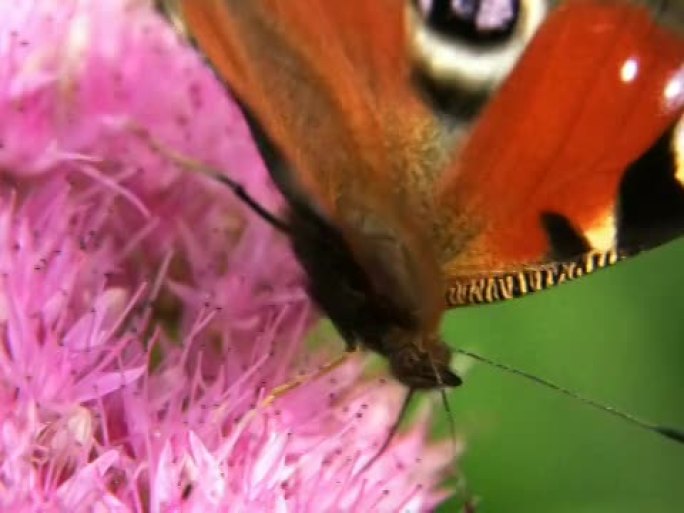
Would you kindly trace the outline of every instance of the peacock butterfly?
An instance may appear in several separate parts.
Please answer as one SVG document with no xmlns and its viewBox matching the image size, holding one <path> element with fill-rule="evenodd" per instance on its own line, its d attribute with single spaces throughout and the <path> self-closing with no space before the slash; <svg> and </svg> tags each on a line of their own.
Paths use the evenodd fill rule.
<svg viewBox="0 0 684 513">
<path fill-rule="evenodd" d="M 626 1 L 568 0 L 556 6 L 544 0 L 248 0 L 176 0 L 178 19 L 244 108 L 273 180 L 288 202 L 285 221 L 273 223 L 290 236 L 295 253 L 309 278 L 309 293 L 343 336 L 349 349 L 364 347 L 386 356 L 393 375 L 411 390 L 457 386 L 462 380 L 448 368 L 451 351 L 439 336 L 440 319 L 447 308 L 499 301 L 529 294 L 585 275 L 678 237 L 684 230 L 684 120 L 684 38 L 644 9 Z M 662 433 L 681 440 L 681 433 Z"/>
</svg>

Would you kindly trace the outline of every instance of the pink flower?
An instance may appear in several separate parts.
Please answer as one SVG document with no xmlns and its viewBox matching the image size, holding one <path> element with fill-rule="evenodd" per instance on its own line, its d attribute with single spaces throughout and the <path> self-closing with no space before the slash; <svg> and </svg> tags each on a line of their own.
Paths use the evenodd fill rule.
<svg viewBox="0 0 684 513">
<path fill-rule="evenodd" d="M 163 146 L 233 173 L 259 201 L 275 211 L 280 204 L 236 107 L 195 54 L 179 42 L 170 28 L 141 1 L 28 0 L 0 6 L 0 285 L 0 511 L 199 511 L 428 511 L 444 497 L 438 483 L 453 459 L 448 444 L 426 445 L 427 418 L 424 414 L 407 434 L 398 436 L 377 462 L 364 471 L 364 463 L 375 455 L 396 415 L 403 391 L 395 384 L 364 379 L 358 359 L 284 394 L 268 407 L 262 400 L 277 386 L 290 381 L 301 369 L 309 373 L 336 351 L 307 351 L 303 344 L 316 316 L 301 286 L 302 276 L 282 237 L 243 206 L 224 187 L 178 168 L 141 133 Z"/>
</svg>

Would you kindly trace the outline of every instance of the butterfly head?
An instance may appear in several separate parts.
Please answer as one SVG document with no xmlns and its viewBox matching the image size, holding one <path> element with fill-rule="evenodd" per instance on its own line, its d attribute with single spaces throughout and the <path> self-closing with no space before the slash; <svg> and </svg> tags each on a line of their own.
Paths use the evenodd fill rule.
<svg viewBox="0 0 684 513">
<path fill-rule="evenodd" d="M 411 389 L 430 389 L 459 386 L 462 382 L 461 378 L 450 369 L 451 351 L 443 341 L 437 338 L 432 338 L 427 343 L 410 343 L 399 349 L 387 353 L 391 372 L 398 380 Z"/>
</svg>

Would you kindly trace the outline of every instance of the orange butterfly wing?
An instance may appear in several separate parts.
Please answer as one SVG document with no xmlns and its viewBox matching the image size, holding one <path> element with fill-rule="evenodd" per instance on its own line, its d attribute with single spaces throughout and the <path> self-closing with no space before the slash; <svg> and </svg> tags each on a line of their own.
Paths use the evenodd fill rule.
<svg viewBox="0 0 684 513">
<path fill-rule="evenodd" d="M 201 48 L 215 68 L 277 146 L 296 173 L 299 184 L 331 214 L 338 212 L 346 199 L 357 197 L 386 197 L 391 183 L 399 190 L 402 177 L 391 177 L 401 161 L 409 163 L 415 159 L 417 139 L 430 140 L 439 128 L 428 109 L 416 98 L 408 80 L 410 72 L 402 30 L 403 2 L 395 0 L 331 2 L 327 0 L 201 0 L 182 2 L 182 12 Z"/>
<path fill-rule="evenodd" d="M 510 76 L 480 117 L 464 148 L 453 148 L 447 128 L 443 127 L 416 90 L 404 32 L 404 2 L 400 0 L 186 0 L 181 2 L 186 20 L 204 53 L 279 149 L 289 166 L 281 187 L 301 194 L 353 242 L 358 231 L 349 213 L 374 211 L 383 222 L 393 223 L 404 236 L 416 262 L 437 261 L 442 268 L 448 305 L 470 304 L 508 298 L 574 278 L 626 255 L 680 234 L 684 223 L 677 197 L 673 211 L 648 220 L 646 227 L 663 233 L 650 239 L 646 229 L 624 238 L 625 212 L 621 211 L 625 174 L 681 117 L 681 94 L 676 93 L 684 58 L 684 40 L 657 26 L 646 11 L 624 3 L 571 0 L 550 15 Z M 662 169 L 653 172 L 653 181 L 643 169 L 638 178 L 662 185 Z M 682 187 L 672 174 L 669 185 L 676 197 Z"/>
<path fill-rule="evenodd" d="M 411 82 L 411 67 L 404 41 L 403 20 L 405 4 L 402 0 L 347 0 L 341 3 L 324 0 L 189 0 L 181 3 L 183 17 L 204 54 L 282 154 L 288 168 L 284 173 L 277 171 L 278 163 L 269 163 L 270 172 L 289 198 L 302 197 L 342 234 L 365 269 L 390 296 L 400 296 L 402 302 L 422 311 L 430 319 L 427 324 L 436 325 L 441 309 L 441 276 L 438 256 L 428 237 L 436 213 L 432 194 L 435 178 L 448 158 L 448 149 L 441 144 L 441 127 L 427 106 L 418 98 Z M 382 238 L 392 238 L 401 233 L 402 245 L 384 243 Z"/>
<path fill-rule="evenodd" d="M 441 184 L 440 202 L 464 237 L 455 235 L 446 272 L 451 280 L 450 302 L 455 305 L 489 301 L 520 294 L 580 275 L 601 265 L 681 234 L 684 227 L 684 189 L 675 176 L 677 162 L 672 157 L 669 163 L 645 161 L 650 151 L 659 152 L 675 142 L 669 130 L 682 114 L 684 79 L 684 40 L 657 26 L 647 11 L 622 3 L 575 1 L 562 6 L 548 18 L 507 80 L 481 116 L 462 154 L 458 156 Z M 572 250 L 576 244 L 553 240 L 554 221 L 586 244 L 586 250 L 617 251 L 593 262 Z M 564 277 L 560 268 L 542 268 L 539 264 L 565 260 L 578 262 Z M 643 191 L 626 191 L 628 170 L 633 183 L 643 183 Z M 670 201 L 669 209 L 659 214 L 653 202 Z M 508 284 L 491 280 L 497 276 L 508 278 Z M 633 219 L 632 211 L 645 219 Z"/>
</svg>

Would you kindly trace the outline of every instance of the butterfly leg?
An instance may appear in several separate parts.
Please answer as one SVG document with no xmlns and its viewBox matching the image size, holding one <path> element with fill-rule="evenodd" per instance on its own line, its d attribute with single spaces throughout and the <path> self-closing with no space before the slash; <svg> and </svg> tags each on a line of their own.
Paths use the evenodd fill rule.
<svg viewBox="0 0 684 513">
<path fill-rule="evenodd" d="M 241 201 L 266 222 L 281 232 L 290 233 L 290 227 L 287 223 L 265 208 L 245 190 L 241 184 L 227 176 L 221 171 L 196 160 L 187 157 L 153 138 L 149 132 L 143 128 L 132 124 L 129 129 L 149 146 L 151 150 L 161 155 L 175 165 L 186 171 L 205 175 L 228 187 L 235 195 Z"/>
<path fill-rule="evenodd" d="M 276 387 L 259 403 L 259 407 L 267 407 L 274 403 L 280 397 L 304 384 L 322 377 L 339 367 L 361 350 L 358 344 L 354 344 L 351 349 L 349 343 L 347 350 L 335 358 L 321 365 L 315 372 L 297 377 L 283 384 Z"/>
<path fill-rule="evenodd" d="M 353 353 L 361 351 L 361 347 L 357 339 L 353 337 L 343 337 L 345 342 L 345 353 Z M 339 332 L 339 327 L 338 330 Z"/>
</svg>

